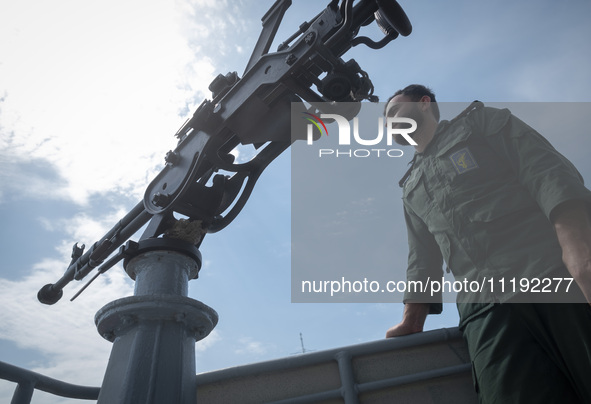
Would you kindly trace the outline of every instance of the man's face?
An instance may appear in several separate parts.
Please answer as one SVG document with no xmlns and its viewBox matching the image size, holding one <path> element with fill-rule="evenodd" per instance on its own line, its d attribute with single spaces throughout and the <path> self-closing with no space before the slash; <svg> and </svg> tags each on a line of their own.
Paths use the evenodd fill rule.
<svg viewBox="0 0 591 404">
<path fill-rule="evenodd" d="M 420 108 L 418 102 L 413 102 L 411 98 L 406 95 L 400 94 L 391 99 L 386 108 L 386 117 L 401 117 L 413 119 L 417 124 L 417 130 L 409 135 L 414 139 L 417 134 L 421 129 L 422 124 L 424 121 L 424 113 Z M 404 145 L 410 145 L 400 134 L 396 134 L 394 139 L 397 144 Z M 408 127 L 408 125 L 403 123 L 394 123 L 391 127 Z"/>
</svg>

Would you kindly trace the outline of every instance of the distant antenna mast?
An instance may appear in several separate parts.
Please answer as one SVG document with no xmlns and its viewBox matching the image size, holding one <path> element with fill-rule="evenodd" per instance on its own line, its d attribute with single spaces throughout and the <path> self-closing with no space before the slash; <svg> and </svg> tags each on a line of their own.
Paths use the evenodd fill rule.
<svg viewBox="0 0 591 404">
<path fill-rule="evenodd" d="M 301 353 L 300 351 L 292 353 L 291 355 L 303 354 L 305 353 L 315 351 L 313 350 L 306 349 L 304 345 L 303 335 L 300 331 L 299 336 L 300 334 L 301 349 Z"/>
<path fill-rule="evenodd" d="M 300 333 L 300 337 L 301 343 L 302 353 L 306 353 L 306 350 L 304 346 L 303 336 L 301 332 Z"/>
</svg>

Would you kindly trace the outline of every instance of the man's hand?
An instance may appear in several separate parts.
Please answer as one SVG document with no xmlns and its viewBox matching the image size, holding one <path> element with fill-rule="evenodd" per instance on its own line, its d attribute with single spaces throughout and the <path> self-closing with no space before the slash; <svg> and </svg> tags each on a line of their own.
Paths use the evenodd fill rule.
<svg viewBox="0 0 591 404">
<path fill-rule="evenodd" d="M 558 239 L 563 252 L 562 259 L 569 272 L 575 280 L 585 296 L 588 303 L 591 304 L 591 222 L 584 202 L 575 200 L 562 203 L 552 211 L 551 219 L 554 224 Z"/>
<path fill-rule="evenodd" d="M 427 303 L 409 303 L 411 302 L 405 304 L 402 321 L 396 325 L 387 330 L 386 338 L 388 338 L 407 335 L 423 331 L 424 324 L 429 311 L 430 305 Z"/>
</svg>

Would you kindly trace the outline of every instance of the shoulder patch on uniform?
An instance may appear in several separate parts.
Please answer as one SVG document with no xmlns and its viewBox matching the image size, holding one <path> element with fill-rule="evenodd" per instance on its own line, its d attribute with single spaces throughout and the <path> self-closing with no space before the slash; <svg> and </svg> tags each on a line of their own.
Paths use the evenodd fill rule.
<svg viewBox="0 0 591 404">
<path fill-rule="evenodd" d="M 471 170 L 475 169 L 479 167 L 476 161 L 467 147 L 465 147 L 458 151 L 453 153 L 450 158 L 458 174 L 462 174 Z"/>
</svg>

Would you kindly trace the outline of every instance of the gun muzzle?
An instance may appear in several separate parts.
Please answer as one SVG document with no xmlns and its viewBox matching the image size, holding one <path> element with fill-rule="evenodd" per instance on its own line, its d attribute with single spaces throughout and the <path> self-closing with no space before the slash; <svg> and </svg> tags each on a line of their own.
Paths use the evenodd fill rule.
<svg viewBox="0 0 591 404">
<path fill-rule="evenodd" d="M 48 305 L 52 305 L 59 301 L 63 295 L 63 291 L 61 288 L 57 288 L 54 284 L 47 284 L 40 289 L 37 295 L 38 300 L 42 303 Z"/>
</svg>

